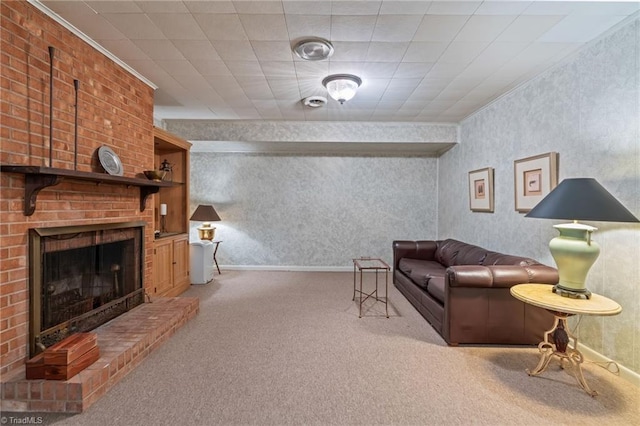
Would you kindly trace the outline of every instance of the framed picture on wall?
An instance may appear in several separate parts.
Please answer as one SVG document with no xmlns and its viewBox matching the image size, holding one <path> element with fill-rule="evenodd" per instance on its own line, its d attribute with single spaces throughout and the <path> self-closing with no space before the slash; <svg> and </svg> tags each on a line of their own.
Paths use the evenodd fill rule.
<svg viewBox="0 0 640 426">
<path fill-rule="evenodd" d="M 494 169 L 490 167 L 469 172 L 469 201 L 471 211 L 478 212 L 494 212 Z"/>
<path fill-rule="evenodd" d="M 557 186 L 558 172 L 558 153 L 554 152 L 547 153 L 514 161 L 515 210 L 522 213 L 528 212 L 552 190 Z"/>
</svg>

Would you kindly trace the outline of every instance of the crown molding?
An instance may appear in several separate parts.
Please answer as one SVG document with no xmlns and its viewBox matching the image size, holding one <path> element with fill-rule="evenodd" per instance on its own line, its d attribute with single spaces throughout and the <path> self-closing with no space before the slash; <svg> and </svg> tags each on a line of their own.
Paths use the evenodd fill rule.
<svg viewBox="0 0 640 426">
<path fill-rule="evenodd" d="M 94 40 L 89 37 L 59 15 L 37 0 L 27 0 L 27 2 L 61 25 L 87 43 L 98 51 L 103 54 L 154 90 L 156 90 L 158 86 L 132 68 Z"/>
</svg>

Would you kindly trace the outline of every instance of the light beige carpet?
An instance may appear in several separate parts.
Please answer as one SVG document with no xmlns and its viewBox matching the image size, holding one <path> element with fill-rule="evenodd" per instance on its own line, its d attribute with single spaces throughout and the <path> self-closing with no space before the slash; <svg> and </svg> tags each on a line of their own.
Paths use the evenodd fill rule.
<svg viewBox="0 0 640 426">
<path fill-rule="evenodd" d="M 614 425 L 638 424 L 640 417 L 640 389 L 594 364 L 584 365 L 586 380 L 600 395 L 592 399 L 577 384 L 574 378 L 555 363 L 541 377 L 528 377 L 524 368 L 536 366 L 538 353 L 535 347 L 449 347 L 391 283 L 390 287 L 390 319 L 385 318 L 383 304 L 371 305 L 360 320 L 357 306 L 352 300 L 352 275 L 348 273 L 305 273 L 301 272 L 225 271 L 213 283 L 193 287 L 184 295 L 200 297 L 200 313 L 85 413 L 73 416 L 48 414 L 44 418 L 45 424 L 80 425 L 148 424 L 153 425 L 250 425 L 431 425 L 466 424 L 509 425 L 521 424 Z"/>
</svg>

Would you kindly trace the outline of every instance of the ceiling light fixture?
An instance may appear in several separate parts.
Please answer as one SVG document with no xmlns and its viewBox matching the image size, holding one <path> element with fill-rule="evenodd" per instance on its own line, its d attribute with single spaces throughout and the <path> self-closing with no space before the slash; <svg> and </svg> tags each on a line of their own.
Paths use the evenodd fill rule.
<svg viewBox="0 0 640 426">
<path fill-rule="evenodd" d="M 317 61 L 327 59 L 333 54 L 334 50 L 332 44 L 327 40 L 319 38 L 314 38 L 310 39 L 306 39 L 299 42 L 294 46 L 293 50 L 301 59 L 309 61 Z"/>
<path fill-rule="evenodd" d="M 358 87 L 362 84 L 362 80 L 357 76 L 349 74 L 334 74 L 324 78 L 322 82 L 323 85 L 327 90 L 330 96 L 341 104 L 351 99 L 355 96 Z"/>
</svg>

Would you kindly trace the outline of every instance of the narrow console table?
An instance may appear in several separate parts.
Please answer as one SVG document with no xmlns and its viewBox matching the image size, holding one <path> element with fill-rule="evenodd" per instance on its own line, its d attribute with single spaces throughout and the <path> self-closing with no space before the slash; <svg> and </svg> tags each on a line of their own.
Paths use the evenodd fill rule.
<svg viewBox="0 0 640 426">
<path fill-rule="evenodd" d="M 363 258 L 352 259 L 354 264 L 353 285 L 354 283 L 353 302 L 356 298 L 356 293 L 359 294 L 359 318 L 362 318 L 362 304 L 370 297 L 385 304 L 386 317 L 389 318 L 388 309 L 388 274 L 390 270 L 390 266 L 385 262 L 378 258 Z M 375 275 L 375 289 L 369 293 L 363 291 L 363 271 L 372 271 Z M 378 272 L 382 272 L 383 270 L 385 274 L 385 297 L 379 296 L 378 289 Z M 360 273 L 359 290 L 356 285 L 357 270 Z"/>
<path fill-rule="evenodd" d="M 597 392 L 590 389 L 584 378 L 581 366 L 584 360 L 582 353 L 578 350 L 578 338 L 568 329 L 567 318 L 574 315 L 611 316 L 619 314 L 622 310 L 621 306 L 611 299 L 595 294 L 589 299 L 580 299 L 560 296 L 552 291 L 552 286 L 544 284 L 519 284 L 510 289 L 511 294 L 516 298 L 528 304 L 546 309 L 555 315 L 555 320 L 551 329 L 545 332 L 543 341 L 539 343 L 538 347 L 542 357 L 534 370 L 526 370 L 529 376 L 536 376 L 544 372 L 553 356 L 557 356 L 561 363 L 566 360 L 571 364 L 573 374 L 581 387 L 591 396 L 596 396 Z"/>
</svg>

